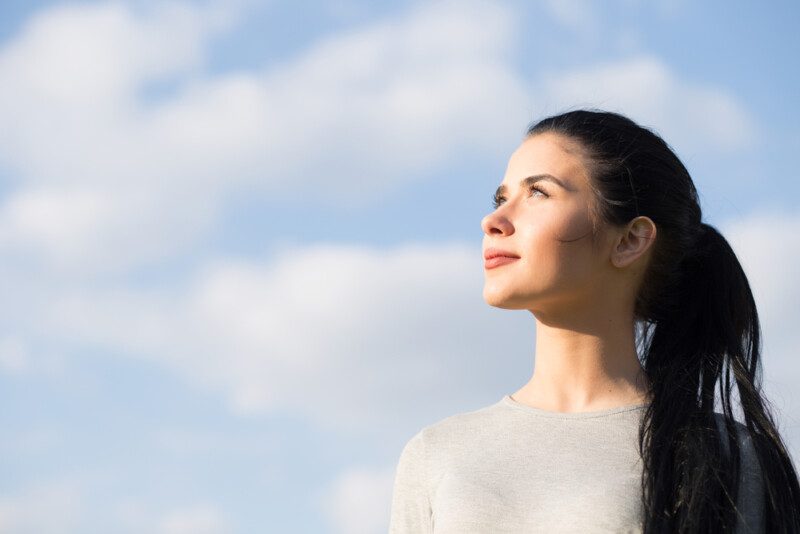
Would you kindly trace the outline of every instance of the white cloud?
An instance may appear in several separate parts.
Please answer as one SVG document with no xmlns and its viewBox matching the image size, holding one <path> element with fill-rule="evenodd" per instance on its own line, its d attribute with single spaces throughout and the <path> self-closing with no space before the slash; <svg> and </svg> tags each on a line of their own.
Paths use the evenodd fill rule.
<svg viewBox="0 0 800 534">
<path fill-rule="evenodd" d="M 42 11 L 29 20 L 20 33 L 0 51 L 0 116 L 9 127 L 0 132 L 0 154 L 28 180 L 51 183 L 99 181 L 107 184 L 134 162 L 137 145 L 129 142 L 145 140 L 131 135 L 138 120 L 140 93 L 149 83 L 196 73 L 201 65 L 205 41 L 228 19 L 220 9 L 209 9 L 170 2 L 160 3 L 140 12 L 121 2 L 56 6 Z"/>
<path fill-rule="evenodd" d="M 496 370 L 496 353 L 513 354 L 515 344 L 524 343 L 519 330 L 532 333 L 530 317 L 493 312 L 482 300 L 482 269 L 479 249 L 455 243 L 439 245 L 408 245 L 386 250 L 344 245 L 326 245 L 286 248 L 273 261 L 220 260 L 204 267 L 181 288 L 168 293 L 151 292 L 83 290 L 52 297 L 37 326 L 69 346 L 98 346 L 107 351 L 154 359 L 201 387 L 221 393 L 236 412 L 249 415 L 285 409 L 335 431 L 387 425 L 386 413 L 410 417 L 418 407 L 411 401 L 397 407 L 393 391 L 402 390 L 408 400 L 440 397 L 453 407 L 468 394 L 477 369 Z"/>
<path fill-rule="evenodd" d="M 156 259 L 185 241 L 186 234 L 203 231 L 209 213 L 196 191 L 180 191 L 159 168 L 139 164 L 148 161 L 146 132 L 141 131 L 140 93 L 149 83 L 198 71 L 206 38 L 233 21 L 233 12 L 220 4 L 203 7 L 167 2 L 136 11 L 128 4 L 115 2 L 75 6 L 58 6 L 43 11 L 29 20 L 17 37 L 0 50 L 0 118 L 7 126 L 0 134 L 0 160 L 4 160 L 19 187 L 8 194 L 0 212 L 0 247 L 7 252 L 39 251 L 46 266 L 89 272 L 120 268 L 143 258 Z"/>
<path fill-rule="evenodd" d="M 320 497 L 320 504 L 335 532 L 345 534 L 373 534 L 384 533 L 388 527 L 392 487 L 394 476 L 394 468 L 378 471 L 363 468 L 354 468 L 343 473 Z"/>
<path fill-rule="evenodd" d="M 548 73 L 544 77 L 540 88 L 544 106 L 555 112 L 578 107 L 596 107 L 620 112 L 645 126 L 652 127 L 682 154 L 691 154 L 704 150 L 725 151 L 749 147 L 758 137 L 757 124 L 733 94 L 723 88 L 683 80 L 660 59 L 650 55 L 637 55 L 624 60 L 594 64 L 586 68 Z"/>
</svg>

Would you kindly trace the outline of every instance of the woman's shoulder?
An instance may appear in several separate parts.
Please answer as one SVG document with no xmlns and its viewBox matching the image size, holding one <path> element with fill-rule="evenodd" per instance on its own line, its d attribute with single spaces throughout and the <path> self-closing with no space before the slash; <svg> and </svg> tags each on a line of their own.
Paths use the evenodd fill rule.
<svg viewBox="0 0 800 534">
<path fill-rule="evenodd" d="M 422 428 L 420 432 L 424 432 L 429 439 L 433 439 L 440 436 L 446 436 L 461 433 L 470 433 L 482 429 L 489 430 L 488 424 L 493 420 L 496 420 L 500 412 L 498 409 L 499 403 L 494 403 L 474 409 L 462 411 L 443 417 L 428 425 Z"/>
<path fill-rule="evenodd" d="M 745 424 L 735 419 L 731 419 L 735 433 L 735 437 L 738 447 L 744 476 L 755 481 L 760 481 L 761 475 L 761 468 L 751 434 Z M 723 413 L 714 412 L 718 431 L 721 436 L 726 436 L 726 418 Z M 726 455 L 730 455 L 730 442 L 726 439 L 722 439 L 722 447 Z"/>
<path fill-rule="evenodd" d="M 754 446 L 752 437 L 746 425 L 736 419 L 732 419 L 741 458 L 740 471 L 740 490 L 737 502 L 737 508 L 742 514 L 735 532 L 763 532 L 764 506 L 764 484 L 763 475 L 757 453 Z M 718 428 L 721 435 L 726 435 L 725 415 L 720 413 L 714 412 Z M 730 449 L 728 441 L 723 439 L 722 444 L 726 454 L 730 454 Z"/>
<path fill-rule="evenodd" d="M 480 434 L 492 433 L 494 429 L 493 423 L 498 420 L 497 404 L 492 404 L 475 409 L 458 412 L 438 419 L 431 423 L 420 428 L 408 441 L 407 445 L 412 448 L 421 449 L 442 449 L 448 445 L 452 446 L 466 440 L 471 442 Z"/>
<path fill-rule="evenodd" d="M 751 459 L 755 452 L 750 433 L 746 425 L 735 419 L 731 419 L 735 433 L 736 439 L 743 456 L 747 457 L 747 459 Z M 726 416 L 722 413 L 714 412 L 714 415 L 718 431 L 722 435 L 727 435 L 726 422 Z M 722 440 L 723 446 L 727 454 L 729 450 L 727 440 Z"/>
</svg>

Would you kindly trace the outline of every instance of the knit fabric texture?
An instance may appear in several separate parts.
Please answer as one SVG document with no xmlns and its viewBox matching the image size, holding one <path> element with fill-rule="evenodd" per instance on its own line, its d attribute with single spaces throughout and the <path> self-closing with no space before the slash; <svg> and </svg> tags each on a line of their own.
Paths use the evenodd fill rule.
<svg viewBox="0 0 800 534">
<path fill-rule="evenodd" d="M 642 462 L 638 449 L 638 429 L 647 404 L 642 404 L 590 412 L 566 413 L 548 411 L 521 404 L 506 394 L 496 403 L 474 411 L 453 415 L 422 429 L 405 444 L 396 467 L 391 504 L 389 532 L 393 534 L 583 533 L 641 533 L 643 515 L 641 482 Z M 742 457 L 741 480 L 738 508 L 741 513 L 736 534 L 763 533 L 763 483 L 753 447 L 743 425 L 736 422 Z M 718 429 L 723 430 L 722 415 L 717 413 Z"/>
</svg>

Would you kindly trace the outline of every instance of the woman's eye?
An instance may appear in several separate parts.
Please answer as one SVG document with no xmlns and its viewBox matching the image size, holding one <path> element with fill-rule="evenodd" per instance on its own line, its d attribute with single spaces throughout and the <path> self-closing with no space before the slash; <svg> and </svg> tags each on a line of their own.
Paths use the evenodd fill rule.
<svg viewBox="0 0 800 534">
<path fill-rule="evenodd" d="M 535 186 L 531 186 L 530 191 L 531 189 L 531 195 L 533 195 L 534 191 L 539 192 L 542 196 L 546 197 L 548 196 L 544 191 L 539 188 Z"/>
<path fill-rule="evenodd" d="M 543 197 L 548 197 L 549 195 L 539 188 L 534 185 L 530 186 L 530 192 L 531 196 L 535 196 L 537 192 Z M 493 206 L 495 210 L 505 201 L 505 198 L 501 196 L 495 196 L 493 200 Z"/>
</svg>

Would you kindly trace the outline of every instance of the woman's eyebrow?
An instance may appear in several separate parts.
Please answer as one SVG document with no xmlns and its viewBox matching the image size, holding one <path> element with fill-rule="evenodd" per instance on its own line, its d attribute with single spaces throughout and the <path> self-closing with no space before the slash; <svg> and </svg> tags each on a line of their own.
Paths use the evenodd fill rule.
<svg viewBox="0 0 800 534">
<path fill-rule="evenodd" d="M 519 183 L 520 188 L 527 187 L 538 181 L 544 180 L 552 182 L 569 191 L 571 190 L 563 181 L 550 174 L 537 174 L 522 179 Z M 503 195 L 506 191 L 506 185 L 500 185 L 497 189 L 495 195 L 498 196 Z"/>
</svg>

